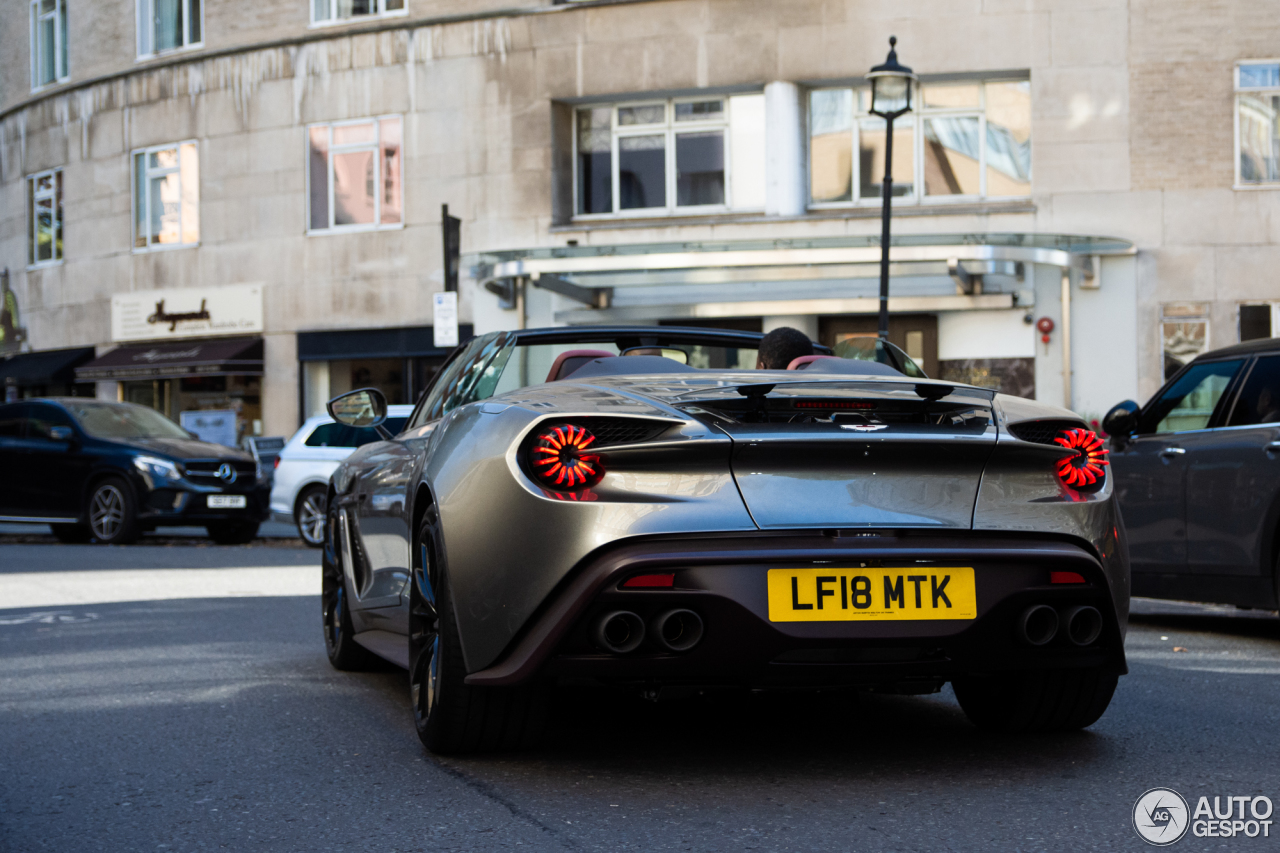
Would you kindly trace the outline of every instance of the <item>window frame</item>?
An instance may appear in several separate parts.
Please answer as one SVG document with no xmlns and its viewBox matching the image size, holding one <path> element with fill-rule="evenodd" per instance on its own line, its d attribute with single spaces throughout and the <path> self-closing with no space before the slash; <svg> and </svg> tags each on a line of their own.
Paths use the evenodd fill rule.
<svg viewBox="0 0 1280 853">
<path fill-rule="evenodd" d="M 183 27 L 184 35 L 183 44 L 171 48 L 155 49 L 155 0 L 137 0 L 135 6 L 136 30 L 135 34 L 136 46 L 136 61 L 145 61 L 156 57 L 204 47 L 205 23 L 205 0 L 179 0 L 185 7 L 186 13 L 183 17 Z M 200 40 L 191 41 L 191 19 L 190 10 L 192 3 L 199 3 L 199 24 Z M 147 45 L 149 49 L 144 51 L 142 39 L 144 30 L 144 21 L 150 25 L 147 31 Z"/>
<path fill-rule="evenodd" d="M 54 10 L 46 14 L 39 11 L 42 0 L 29 0 L 30 17 L 29 36 L 31 87 L 33 92 L 66 82 L 70 79 L 69 70 L 69 51 L 66 42 L 66 31 L 67 23 L 66 0 L 54 0 Z M 45 19 L 52 19 L 54 35 L 54 77 L 50 80 L 41 82 L 40 75 L 39 25 Z"/>
<path fill-rule="evenodd" d="M 1236 333 L 1237 343 L 1247 342 L 1240 338 L 1241 326 L 1241 309 L 1245 307 L 1265 307 L 1269 309 L 1271 338 L 1278 337 L 1277 332 L 1280 332 L 1280 301 L 1258 299 L 1256 300 L 1242 300 L 1236 304 Z M 1261 339 L 1249 339 L 1253 340 L 1263 340 Z"/>
<path fill-rule="evenodd" d="M 677 215 L 713 215 L 732 212 L 731 94 L 708 94 L 665 98 L 661 97 L 587 103 L 575 105 L 572 114 L 572 169 L 573 221 L 591 221 L 642 218 L 659 218 Z M 724 203 L 708 205 L 678 205 L 678 175 L 676 169 L 676 136 L 683 133 L 721 131 L 723 145 Z M 604 213 L 577 213 L 580 200 L 579 135 L 578 116 L 582 111 L 610 108 L 611 162 L 610 186 L 613 211 Z M 664 135 L 664 187 L 667 204 L 662 207 L 624 209 L 620 207 L 620 178 L 619 139 L 628 137 L 653 136 Z M 697 103 L 718 100 L 724 105 L 720 119 L 677 122 L 675 118 L 676 104 Z M 619 126 L 618 111 L 624 108 L 660 104 L 664 106 L 664 120 L 659 124 Z"/>
<path fill-rule="evenodd" d="M 1238 60 L 1232 67 L 1233 84 L 1233 189 L 1246 191 L 1273 190 L 1280 188 L 1280 179 L 1269 182 L 1243 183 L 1241 177 L 1241 147 L 1240 102 L 1242 94 L 1266 92 L 1280 96 L 1280 86 L 1248 87 L 1240 86 L 1240 71 L 1243 66 L 1254 65 L 1280 65 L 1280 58 Z"/>
<path fill-rule="evenodd" d="M 352 119 L 311 123 L 304 126 L 304 153 L 306 168 L 304 199 L 304 218 L 306 236 L 319 236 L 345 233 L 398 230 L 405 227 L 404 191 L 406 180 L 406 135 L 404 114 L 392 113 Z M 311 221 L 311 130 L 317 127 L 328 128 L 328 140 L 326 152 L 328 221 L 333 224 L 335 218 L 333 164 L 334 153 L 351 153 L 370 149 L 374 152 L 378 173 L 375 179 L 374 208 L 373 222 L 342 225 L 331 224 L 323 228 L 313 228 Z M 382 223 L 383 192 L 385 177 L 382 173 L 384 163 L 381 133 L 383 120 L 396 119 L 400 122 L 400 178 L 398 186 L 398 202 L 401 220 L 396 223 Z M 336 147 L 342 150 L 335 151 L 334 128 L 367 124 L 374 125 L 374 141 L 370 143 L 348 143 Z"/>
<path fill-rule="evenodd" d="M 133 253 L 141 253 L 176 250 L 199 247 L 202 242 L 202 227 L 197 226 L 201 232 L 193 242 L 152 243 L 150 230 L 151 220 L 150 201 L 151 197 L 150 186 L 153 177 L 174 173 L 178 174 L 180 200 L 184 194 L 181 171 L 182 146 L 195 145 L 197 155 L 196 194 L 196 207 L 198 212 L 200 204 L 200 169 L 199 142 L 196 138 L 132 149 L 129 154 L 131 186 L 131 239 Z M 178 163 L 175 167 L 153 170 L 146 165 L 146 191 L 142 200 L 147 206 L 145 221 L 148 227 L 146 246 L 137 246 L 138 203 L 137 192 L 137 155 L 143 155 L 144 165 L 152 153 L 174 148 L 178 153 Z M 179 207 L 179 234 L 185 233 L 182 223 L 181 201 Z"/>
<path fill-rule="evenodd" d="M 1251 355 L 1233 355 L 1189 362 L 1163 385 L 1139 412 L 1136 438 L 1160 437 L 1199 432 L 1221 428 L 1234 407 L 1243 378 L 1251 371 L 1255 358 Z M 1238 361 L 1239 366 L 1229 379 L 1209 416 L 1205 426 L 1191 429 L 1160 432 L 1155 428 L 1168 416 L 1168 412 L 1158 421 L 1153 421 L 1156 405 L 1182 378 L 1187 372 L 1204 365 L 1227 364 Z M 1140 431 L 1146 427 L 1151 427 L 1149 432 Z"/>
<path fill-rule="evenodd" d="M 906 123 L 912 131 L 913 186 L 911 194 L 893 195 L 893 203 L 926 206 L 941 206 L 990 202 L 1023 201 L 1033 198 L 1034 186 L 1024 195 L 989 195 L 988 190 L 987 83 L 1030 83 L 1030 76 L 1022 77 L 978 74 L 970 77 L 912 81 L 912 112 L 895 119 L 895 131 Z M 862 108 L 869 99 L 862 94 L 871 90 L 868 82 L 856 85 L 814 86 L 806 91 L 805 148 L 807 209 L 821 210 L 882 207 L 881 196 L 860 197 L 861 171 L 859 140 L 861 121 L 878 118 Z M 851 125 L 851 199 L 847 201 L 814 201 L 813 196 L 813 179 L 810 152 L 813 136 L 813 119 L 809 98 L 817 91 L 852 91 L 854 107 Z M 928 195 L 925 191 L 924 177 L 925 171 L 924 129 L 927 118 L 978 118 L 979 155 L 978 159 L 979 189 L 978 194 Z M 966 83 L 978 85 L 979 103 L 972 107 L 923 107 L 923 92 L 930 87 Z M 871 183 L 881 183 L 882 175 Z M 895 150 L 895 163 L 901 154 Z"/>
<path fill-rule="evenodd" d="M 317 0 L 307 0 L 309 8 L 309 28 L 337 26 L 350 23 L 380 18 L 406 16 L 408 15 L 409 0 L 403 0 L 402 8 L 394 10 L 386 10 L 387 0 L 376 0 L 379 11 L 363 15 L 355 15 L 345 18 L 333 16 L 326 19 L 317 20 L 315 13 Z M 331 15 L 335 10 L 335 5 L 339 0 L 319 0 L 328 4 Z"/>
<path fill-rule="evenodd" d="M 65 244 L 59 242 L 59 237 L 65 240 L 64 234 L 63 197 L 64 185 L 62 167 L 57 167 L 26 175 L 26 200 L 29 219 L 26 236 L 28 264 L 27 269 L 38 269 L 62 264 L 64 260 Z M 41 195 L 53 198 L 56 221 L 55 228 L 54 257 L 48 260 L 38 260 L 37 243 L 36 202 Z M 36 182 L 45 177 L 53 177 L 53 189 L 37 195 Z"/>
</svg>

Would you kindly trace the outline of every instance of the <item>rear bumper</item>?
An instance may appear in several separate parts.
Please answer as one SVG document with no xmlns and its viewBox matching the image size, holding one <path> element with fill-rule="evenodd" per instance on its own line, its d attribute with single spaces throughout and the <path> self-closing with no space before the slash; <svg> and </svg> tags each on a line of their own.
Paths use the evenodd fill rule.
<svg viewBox="0 0 1280 853">
<path fill-rule="evenodd" d="M 608 683 L 728 685 L 758 687 L 792 687 L 848 685 L 924 687 L 964 675 L 1084 667 L 1126 672 L 1120 616 L 1128 604 L 1114 601 L 1102 564 L 1084 546 L 1072 542 L 1011 536 L 916 534 L 838 537 L 807 533 L 651 540 L 630 543 L 598 555 L 571 576 L 494 665 L 466 677 L 474 685 L 512 685 L 540 678 Z M 833 567 L 915 565 L 973 567 L 978 611 L 971 621 L 909 621 L 770 622 L 765 579 L 770 569 L 815 566 Z M 595 646 L 591 630 L 604 612 L 632 611 L 648 623 L 655 614 L 674 608 L 686 608 L 700 615 L 706 630 L 699 645 L 684 653 L 665 652 L 650 639 L 630 654 L 611 654 Z M 1034 647 L 1019 638 L 1016 626 L 1021 613 L 1040 603 L 1064 613 L 1076 606 L 1094 606 L 1102 613 L 1103 629 L 1096 642 L 1077 646 L 1062 633 L 1044 646 Z M 678 589 L 621 589 L 620 583 L 636 573 L 674 570 Z M 1086 578 L 1085 584 L 1050 584 L 1050 571 L 1072 571 Z"/>
</svg>

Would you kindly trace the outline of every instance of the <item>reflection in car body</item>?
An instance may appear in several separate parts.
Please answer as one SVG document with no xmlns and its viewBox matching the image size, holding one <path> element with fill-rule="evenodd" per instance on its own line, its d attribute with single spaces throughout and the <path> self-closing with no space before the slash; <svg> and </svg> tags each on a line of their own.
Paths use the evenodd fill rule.
<svg viewBox="0 0 1280 853">
<path fill-rule="evenodd" d="M 927 694 L 952 681 L 965 712 L 978 724 L 996 729 L 1040 731 L 1086 727 L 1104 711 L 1125 665 L 1122 638 L 1130 595 L 1126 549 L 1101 446 L 1074 413 L 984 389 L 930 380 L 896 347 L 867 348 L 876 360 L 816 359 L 788 371 L 751 371 L 760 334 L 669 327 L 587 327 L 492 333 L 457 349 L 398 436 L 357 449 L 330 478 L 323 597 L 326 648 L 335 667 L 361 669 L 376 655 L 407 667 L 419 736 L 432 751 L 452 752 L 516 746 L 536 732 L 548 690 L 559 684 L 622 686 L 650 693 L 715 686 L 767 689 L 844 688 Z M 386 402 L 368 388 L 334 400 L 330 412 L 366 426 Z M 679 348 L 690 362 L 649 355 L 614 355 L 640 346 Z"/>
</svg>

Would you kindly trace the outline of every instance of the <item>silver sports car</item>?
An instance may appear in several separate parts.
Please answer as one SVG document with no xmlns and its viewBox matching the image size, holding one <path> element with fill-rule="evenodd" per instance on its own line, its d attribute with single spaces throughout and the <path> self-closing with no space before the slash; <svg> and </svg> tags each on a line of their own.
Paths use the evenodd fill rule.
<svg viewBox="0 0 1280 853">
<path fill-rule="evenodd" d="M 422 743 L 441 754 L 516 747 L 534 737 L 556 684 L 628 687 L 652 697 L 722 686 L 756 689 L 858 689 L 915 694 L 935 692 L 950 680 L 964 712 L 981 727 L 1020 731 L 1075 730 L 1099 719 L 1126 667 L 1123 643 L 1130 594 L 1127 552 L 1102 442 L 1071 412 L 981 388 L 930 380 L 899 350 L 886 344 L 858 351 L 862 358 L 798 357 L 787 370 L 755 370 L 759 334 L 669 327 L 582 327 L 498 332 L 476 338 L 454 352 L 400 435 L 357 449 L 330 479 L 322 612 L 328 656 L 339 669 L 360 669 L 382 658 L 409 669 L 413 712 Z M 366 388 L 331 400 L 332 417 L 351 426 L 379 426 L 387 401 Z"/>
</svg>

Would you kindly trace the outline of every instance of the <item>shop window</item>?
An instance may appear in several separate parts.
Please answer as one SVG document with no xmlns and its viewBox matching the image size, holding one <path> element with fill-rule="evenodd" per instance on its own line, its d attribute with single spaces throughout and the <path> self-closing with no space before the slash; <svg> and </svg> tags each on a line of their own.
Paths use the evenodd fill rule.
<svg viewBox="0 0 1280 853">
<path fill-rule="evenodd" d="M 762 94 L 717 98 L 657 100 L 637 103 L 596 105 L 579 109 L 575 112 L 574 147 L 575 212 L 579 216 L 660 215 L 678 212 L 698 213 L 762 207 L 764 198 L 763 151 L 764 119 Z"/>
<path fill-rule="evenodd" d="M 1280 183 L 1280 62 L 1241 62 L 1236 68 L 1236 137 L 1237 143 L 1236 186 L 1255 186 Z"/>
<path fill-rule="evenodd" d="M 30 48 L 32 89 L 68 79 L 67 19 L 66 0 L 30 0 Z"/>
<path fill-rule="evenodd" d="M 1209 328 L 1208 305 L 1201 303 L 1177 303 L 1163 306 L 1161 310 L 1161 341 L 1164 376 L 1166 380 L 1170 378 L 1187 363 L 1209 349 Z"/>
<path fill-rule="evenodd" d="M 1031 102 L 1029 80 L 972 80 L 921 84 L 915 112 L 895 120 L 893 146 L 893 195 L 909 202 L 1027 197 L 1031 191 L 1030 126 Z M 810 202 L 816 206 L 879 203 L 882 194 L 887 142 L 885 122 L 869 113 L 869 88 L 816 89 L 810 93 L 809 118 Z"/>
<path fill-rule="evenodd" d="M 203 42 L 203 0 L 137 0 L 137 21 L 138 27 L 137 42 L 139 58 L 147 58 L 154 55 L 184 48 L 201 46 Z"/>
<path fill-rule="evenodd" d="M 29 176 L 27 180 L 28 264 L 33 267 L 59 263 L 63 257 L 62 170 L 56 169 Z"/>
<path fill-rule="evenodd" d="M 402 227 L 402 122 L 400 116 L 387 116 L 356 121 L 308 126 L 309 151 L 308 166 L 309 230 L 313 233 L 346 230 L 365 230 Z"/>
<path fill-rule="evenodd" d="M 355 19 L 387 15 L 397 15 L 406 13 L 405 0 L 311 0 L 312 24 L 330 24 Z"/>
<path fill-rule="evenodd" d="M 133 151 L 133 169 L 134 251 L 144 251 L 194 245 L 199 242 L 199 172 L 197 143 L 190 141 Z"/>
</svg>

